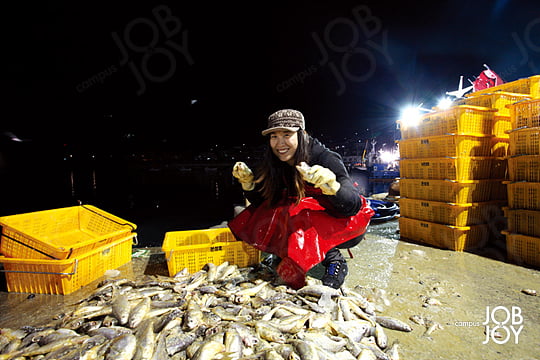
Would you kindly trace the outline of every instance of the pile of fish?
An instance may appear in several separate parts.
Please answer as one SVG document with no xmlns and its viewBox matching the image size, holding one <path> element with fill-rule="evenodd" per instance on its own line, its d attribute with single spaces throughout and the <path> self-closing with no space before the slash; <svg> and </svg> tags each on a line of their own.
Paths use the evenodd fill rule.
<svg viewBox="0 0 540 360">
<path fill-rule="evenodd" d="M 212 360 L 262 359 L 267 360 L 355 360 L 376 359 L 399 360 L 398 343 L 389 344 L 385 328 L 411 332 L 409 325 L 397 319 L 379 315 L 372 304 L 356 290 L 344 287 L 337 290 L 320 284 L 320 280 L 308 279 L 305 286 L 297 290 L 280 283 L 274 275 L 252 267 L 239 268 L 226 262 L 219 265 L 208 263 L 203 270 L 191 274 L 185 269 L 173 277 L 147 275 L 137 280 L 115 278 L 103 281 L 91 295 L 69 306 L 67 310 L 51 319 L 50 323 L 43 326 L 25 326 L 19 329 L 0 328 L 0 359 L 59 359 L 66 360 L 85 359 Z"/>
</svg>

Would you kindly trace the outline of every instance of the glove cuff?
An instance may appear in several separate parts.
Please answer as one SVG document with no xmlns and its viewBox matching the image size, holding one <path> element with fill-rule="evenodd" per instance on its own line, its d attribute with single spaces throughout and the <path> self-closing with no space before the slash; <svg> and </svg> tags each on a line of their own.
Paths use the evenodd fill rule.
<svg viewBox="0 0 540 360">
<path fill-rule="evenodd" d="M 328 195 L 336 195 L 339 190 L 341 186 L 339 182 L 337 181 L 333 181 L 332 183 L 328 183 L 321 186 L 320 188 L 323 194 Z"/>
<path fill-rule="evenodd" d="M 241 182 L 242 189 L 245 191 L 252 191 L 254 189 L 255 185 L 255 183 L 253 182 Z"/>
</svg>

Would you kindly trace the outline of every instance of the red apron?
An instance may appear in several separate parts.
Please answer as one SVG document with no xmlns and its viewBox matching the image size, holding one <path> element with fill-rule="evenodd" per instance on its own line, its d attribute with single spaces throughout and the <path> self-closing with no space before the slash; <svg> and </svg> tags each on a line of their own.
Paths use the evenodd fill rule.
<svg viewBox="0 0 540 360">
<path fill-rule="evenodd" d="M 339 218 L 330 215 L 322 205 L 326 199 L 322 196 L 303 197 L 297 205 L 294 198 L 286 198 L 273 207 L 269 207 L 267 201 L 256 207 L 251 205 L 229 222 L 228 226 L 236 238 L 247 243 L 264 252 L 275 254 L 283 259 L 277 268 L 278 275 L 292 287 L 299 288 L 305 285 L 305 274 L 314 266 L 323 261 L 329 250 L 347 241 L 364 234 L 374 213 L 367 203 L 365 198 L 360 195 L 362 202 L 361 210 L 355 216 Z"/>
</svg>

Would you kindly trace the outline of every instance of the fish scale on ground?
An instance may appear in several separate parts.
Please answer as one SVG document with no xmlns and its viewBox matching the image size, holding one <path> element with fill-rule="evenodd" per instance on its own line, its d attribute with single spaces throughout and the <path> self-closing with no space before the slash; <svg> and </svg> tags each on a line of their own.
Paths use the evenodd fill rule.
<svg viewBox="0 0 540 360">
<path fill-rule="evenodd" d="M 72 310 L 53 319 L 50 323 L 40 327 L 27 326 L 17 330 L 0 328 L 0 360 L 15 359 L 30 359 L 36 356 L 59 359 L 153 359 L 226 360 L 249 359 L 282 360 L 386 359 L 395 360 L 399 357 L 396 343 L 389 347 L 389 340 L 385 329 L 411 331 L 410 327 L 401 320 L 375 314 L 375 306 L 355 290 L 344 287 L 338 290 L 320 284 L 319 280 L 309 278 L 306 286 L 296 291 L 254 268 L 240 268 L 225 262 L 221 264 L 207 264 L 204 269 L 192 274 L 183 269 L 175 277 L 153 276 L 148 275 L 139 280 L 107 279 L 88 297 L 72 305 Z"/>
</svg>

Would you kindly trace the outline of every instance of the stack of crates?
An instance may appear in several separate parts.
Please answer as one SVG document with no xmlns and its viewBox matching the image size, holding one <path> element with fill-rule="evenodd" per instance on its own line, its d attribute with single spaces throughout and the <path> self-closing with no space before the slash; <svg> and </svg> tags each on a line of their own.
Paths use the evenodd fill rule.
<svg viewBox="0 0 540 360">
<path fill-rule="evenodd" d="M 509 132 L 509 152 L 508 157 L 509 179 L 507 183 L 508 199 L 508 206 L 504 210 L 508 223 L 508 230 L 503 232 L 506 236 L 506 245 L 508 260 L 514 263 L 540 267 L 540 95 L 538 98 L 509 105 L 512 128 Z"/>
<path fill-rule="evenodd" d="M 497 217 L 502 217 L 502 208 L 506 195 L 503 182 L 505 178 L 506 164 L 504 160 L 492 155 L 493 122 L 496 110 L 491 108 L 469 105 L 456 105 L 446 110 L 437 110 L 422 116 L 418 125 L 407 127 L 401 124 L 400 157 L 400 234 L 403 239 L 427 244 L 441 248 L 462 251 L 482 247 L 490 236 L 490 220 Z"/>
<path fill-rule="evenodd" d="M 131 261 L 132 246 L 136 238 L 136 225 L 91 205 L 76 206 L 0 217 L 1 236 L 0 243 L 0 258 L 6 278 L 7 290 L 11 292 L 26 292 L 44 294 L 69 294 L 103 276 L 107 270 L 113 270 Z"/>
<path fill-rule="evenodd" d="M 514 103 L 536 98 L 540 98 L 540 75 L 536 75 L 527 78 L 523 78 L 515 81 L 509 82 L 493 87 L 477 91 L 467 94 L 465 99 L 456 100 L 455 104 L 462 105 L 471 105 L 482 106 L 492 108 L 497 110 L 494 117 L 493 128 L 492 150 L 494 156 L 506 157 L 509 145 L 509 138 L 508 131 L 512 129 L 510 114 L 510 105 Z"/>
</svg>

